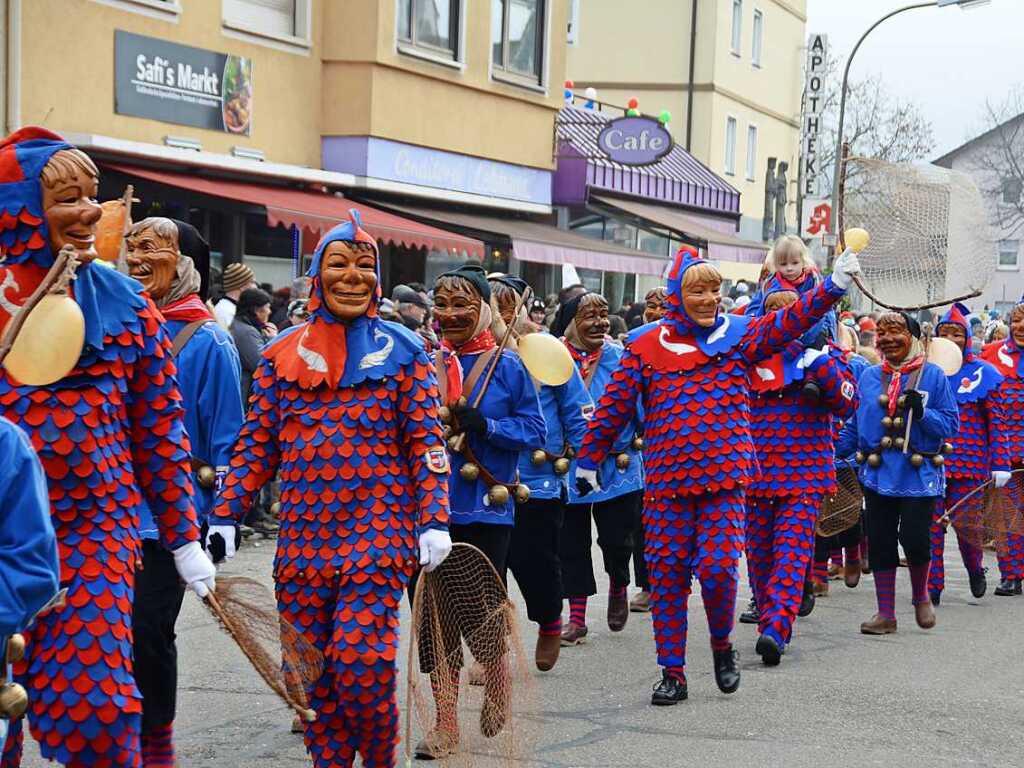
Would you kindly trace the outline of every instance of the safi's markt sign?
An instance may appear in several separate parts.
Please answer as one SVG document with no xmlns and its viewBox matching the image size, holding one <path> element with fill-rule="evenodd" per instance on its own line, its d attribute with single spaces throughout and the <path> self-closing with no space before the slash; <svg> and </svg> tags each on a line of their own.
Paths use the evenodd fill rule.
<svg viewBox="0 0 1024 768">
<path fill-rule="evenodd" d="M 657 120 L 643 117 L 624 117 L 612 121 L 602 130 L 598 137 L 598 148 L 612 161 L 629 166 L 641 166 L 655 163 L 671 151 L 673 144 L 672 137 L 665 127 Z"/>
</svg>

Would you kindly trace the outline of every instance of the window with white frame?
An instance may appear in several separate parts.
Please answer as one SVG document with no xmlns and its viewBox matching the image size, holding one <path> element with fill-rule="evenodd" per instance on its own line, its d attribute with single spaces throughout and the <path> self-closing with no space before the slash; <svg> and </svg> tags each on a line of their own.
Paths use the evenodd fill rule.
<svg viewBox="0 0 1024 768">
<path fill-rule="evenodd" d="M 999 247 L 999 255 L 998 268 L 1001 270 L 1019 270 L 1019 259 L 1020 241 L 1016 239 L 1000 240 Z"/>
<path fill-rule="evenodd" d="M 532 84 L 540 84 L 543 78 L 546 0 L 492 0 L 491 38 L 492 48 L 492 70 Z"/>
<path fill-rule="evenodd" d="M 726 128 L 725 151 L 724 162 L 725 160 L 725 173 L 728 175 L 735 175 L 736 165 L 736 151 L 737 129 L 737 123 L 736 119 L 728 116 Z"/>
<path fill-rule="evenodd" d="M 764 27 L 764 17 L 762 11 L 755 9 L 754 13 L 752 29 L 752 48 L 751 57 L 752 65 L 756 67 L 760 67 L 762 62 L 762 54 Z"/>
<path fill-rule="evenodd" d="M 570 0 L 570 7 L 567 28 L 567 43 L 570 45 L 577 45 L 579 42 L 579 6 L 580 0 Z"/>
<path fill-rule="evenodd" d="M 223 0 L 223 19 L 225 26 L 260 35 L 308 40 L 310 36 L 310 0 Z"/>
<path fill-rule="evenodd" d="M 459 59 L 459 40 L 461 0 L 399 0 L 397 26 L 397 35 L 400 42 L 452 60 Z"/>
<path fill-rule="evenodd" d="M 756 180 L 757 160 L 757 127 L 754 125 L 748 125 L 747 142 L 746 169 L 746 178 L 751 181 Z"/>
<path fill-rule="evenodd" d="M 740 55 L 741 51 L 742 37 L 742 28 L 743 0 L 733 0 L 732 9 L 731 40 L 731 50 L 736 55 Z"/>
</svg>

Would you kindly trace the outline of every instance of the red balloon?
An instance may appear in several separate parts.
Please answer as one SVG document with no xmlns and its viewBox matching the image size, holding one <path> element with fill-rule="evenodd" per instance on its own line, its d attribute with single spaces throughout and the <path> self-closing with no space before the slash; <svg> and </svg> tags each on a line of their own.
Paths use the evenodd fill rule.
<svg viewBox="0 0 1024 768">
<path fill-rule="evenodd" d="M 574 88 L 574 84 L 572 80 L 566 80 L 564 86 L 564 87 L 568 89 L 572 89 Z"/>
<path fill-rule="evenodd" d="M 638 100 L 635 98 L 631 98 L 628 102 L 628 107 L 631 109 L 637 109 L 638 107 Z"/>
</svg>

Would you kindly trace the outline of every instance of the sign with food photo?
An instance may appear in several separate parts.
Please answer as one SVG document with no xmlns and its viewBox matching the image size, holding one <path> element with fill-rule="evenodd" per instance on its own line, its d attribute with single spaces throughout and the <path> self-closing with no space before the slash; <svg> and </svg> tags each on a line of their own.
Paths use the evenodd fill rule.
<svg viewBox="0 0 1024 768">
<path fill-rule="evenodd" d="M 253 101 L 253 63 L 251 59 L 182 45 L 118 30 L 115 34 L 115 113 L 248 136 L 251 134 Z"/>
</svg>

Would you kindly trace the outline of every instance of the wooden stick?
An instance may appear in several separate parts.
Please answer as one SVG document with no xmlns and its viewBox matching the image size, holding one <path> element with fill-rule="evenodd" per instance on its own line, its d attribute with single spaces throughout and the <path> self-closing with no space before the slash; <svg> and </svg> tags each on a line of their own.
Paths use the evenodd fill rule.
<svg viewBox="0 0 1024 768">
<path fill-rule="evenodd" d="M 127 262 L 127 248 L 126 237 L 133 224 L 131 216 L 132 204 L 134 201 L 134 189 L 132 184 L 126 186 L 122 199 L 125 210 L 121 244 L 120 245 L 116 267 L 118 271 L 126 275 L 129 274 Z"/>
<path fill-rule="evenodd" d="M 953 298 L 945 299 L 929 303 L 911 306 L 901 306 L 887 303 L 881 300 L 866 288 L 860 275 L 852 275 L 853 281 L 861 292 L 875 303 L 884 308 L 896 311 L 913 312 L 940 307 L 976 298 L 982 295 L 982 291 L 976 291 Z"/>
<path fill-rule="evenodd" d="M 60 285 L 67 270 L 77 266 L 76 252 L 73 246 L 65 245 L 57 255 L 52 266 L 34 291 L 14 316 L 10 320 L 0 339 L 0 366 L 9 353 L 21 329 L 32 311 L 47 294 L 65 292 L 66 284 Z"/>
</svg>

